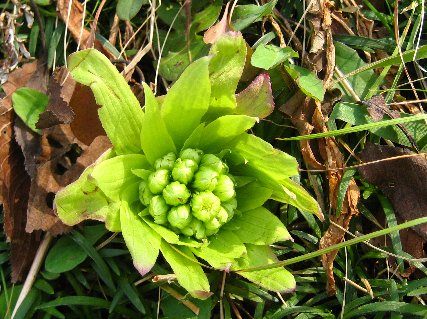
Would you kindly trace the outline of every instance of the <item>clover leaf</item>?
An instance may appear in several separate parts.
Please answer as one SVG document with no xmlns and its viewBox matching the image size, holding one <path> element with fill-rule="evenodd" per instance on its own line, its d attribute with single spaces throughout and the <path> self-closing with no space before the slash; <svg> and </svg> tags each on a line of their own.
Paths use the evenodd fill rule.
<svg viewBox="0 0 427 319">
<path fill-rule="evenodd" d="M 259 105 L 242 104 L 237 107 L 236 88 L 245 64 L 246 44 L 239 32 L 231 32 L 220 38 L 211 48 L 211 55 L 197 60 L 190 64 L 164 97 L 155 97 L 148 86 L 144 83 L 145 105 L 141 108 L 126 82 L 105 56 L 93 49 L 81 51 L 70 56 L 69 71 L 77 82 L 90 86 L 99 105 L 99 116 L 113 147 L 84 171 L 78 180 L 57 193 L 55 200 L 58 215 L 65 224 L 74 225 L 86 219 L 104 221 L 108 230 L 121 232 L 138 271 L 142 276 L 152 269 L 160 252 L 171 267 L 177 278 L 178 283 L 194 297 L 204 299 L 210 296 L 209 282 L 201 265 L 206 261 L 212 268 L 238 270 L 272 263 L 278 260 L 268 245 L 291 238 L 281 220 L 262 206 L 270 198 L 293 205 L 301 210 L 321 215 L 318 204 L 302 187 L 289 178 L 298 174 L 297 163 L 293 157 L 272 147 L 268 142 L 246 132 L 262 117 L 270 112 L 273 106 L 269 87 L 263 97 L 256 100 Z M 244 277 L 272 291 L 292 291 L 295 287 L 294 277 L 284 267 L 265 270 L 238 273 Z M 252 93 L 252 85 L 239 94 L 239 100 Z M 263 85 L 269 85 L 268 75 L 263 75 Z"/>
</svg>

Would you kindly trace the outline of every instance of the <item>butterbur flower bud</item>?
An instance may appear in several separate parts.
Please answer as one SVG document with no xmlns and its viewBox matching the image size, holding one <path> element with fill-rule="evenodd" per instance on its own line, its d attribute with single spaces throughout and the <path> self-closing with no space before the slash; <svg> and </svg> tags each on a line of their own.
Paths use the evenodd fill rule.
<svg viewBox="0 0 427 319">
<path fill-rule="evenodd" d="M 202 222 L 201 221 L 194 218 L 193 218 L 189 225 L 181 230 L 182 234 L 183 234 L 187 236 L 192 236 L 199 240 L 206 238 L 206 229 Z"/>
<path fill-rule="evenodd" d="M 165 169 L 161 169 L 156 171 L 149 175 L 148 180 L 148 186 L 150 190 L 153 194 L 160 194 L 165 187 L 169 184 L 170 176 L 169 171 Z"/>
<path fill-rule="evenodd" d="M 148 206 L 150 203 L 151 198 L 154 196 L 152 192 L 150 190 L 148 186 L 147 182 L 143 181 L 139 184 L 139 198 L 142 204 L 146 206 Z"/>
<path fill-rule="evenodd" d="M 188 184 L 192 179 L 194 175 L 194 174 L 198 167 L 197 163 L 194 160 L 190 159 L 178 159 L 175 164 L 172 171 L 172 176 L 175 181 L 178 181 L 184 184 Z"/>
<path fill-rule="evenodd" d="M 189 205 L 179 205 L 181 206 L 172 207 L 168 214 L 167 218 L 170 225 L 179 229 L 182 229 L 189 225 L 192 219 L 191 211 Z"/>
<path fill-rule="evenodd" d="M 234 184 L 232 180 L 229 176 L 225 175 L 220 175 L 218 178 L 218 182 L 213 192 L 221 201 L 221 202 L 225 202 L 235 197 L 235 189 Z"/>
<path fill-rule="evenodd" d="M 176 155 L 172 152 L 171 152 L 156 160 L 154 164 L 155 169 L 158 170 L 163 169 L 172 170 L 176 159 Z"/>
<path fill-rule="evenodd" d="M 234 215 L 235 211 L 237 207 L 237 202 L 236 198 L 232 198 L 232 199 L 226 202 L 222 202 L 221 205 L 226 211 L 228 214 L 228 220 L 226 221 L 230 221 L 231 219 Z"/>
<path fill-rule="evenodd" d="M 221 225 L 220 221 L 216 218 L 214 216 L 214 218 L 204 223 L 206 230 L 216 230 L 220 228 L 221 226 Z"/>
<path fill-rule="evenodd" d="M 196 164 L 199 164 L 201 159 L 203 155 L 203 151 L 198 149 L 194 149 L 188 148 L 190 149 L 186 149 L 181 152 L 179 157 L 183 160 L 188 159 L 190 159 L 196 162 Z"/>
<path fill-rule="evenodd" d="M 163 197 L 159 195 L 152 197 L 151 202 L 150 200 L 149 211 L 150 214 L 153 218 L 155 223 L 160 224 L 165 224 L 167 221 L 167 214 L 169 210 L 169 206 L 166 203 Z"/>
<path fill-rule="evenodd" d="M 190 192 L 185 185 L 175 181 L 166 186 L 163 190 L 163 196 L 167 204 L 174 206 L 181 205 L 187 203 L 188 200 L 190 196 Z"/>
<path fill-rule="evenodd" d="M 223 207 L 221 205 L 221 207 L 216 217 L 215 217 L 219 222 L 222 225 L 226 223 L 230 219 L 227 210 Z"/>
<path fill-rule="evenodd" d="M 210 192 L 203 192 L 196 194 L 194 194 L 191 200 L 191 205 L 193 216 L 202 221 L 206 222 L 216 216 L 221 207 L 221 203 L 218 197 Z"/>
<path fill-rule="evenodd" d="M 219 174 L 224 174 L 228 173 L 228 167 L 225 163 L 221 161 L 221 159 L 216 156 L 212 154 L 206 154 L 202 157 L 200 165 L 204 167 L 208 167 L 212 169 L 218 173 Z"/>
<path fill-rule="evenodd" d="M 217 181 L 218 173 L 212 169 L 208 167 L 204 167 L 202 166 L 197 172 L 194 177 L 193 183 L 192 185 L 196 190 L 201 191 L 213 191 L 217 185 Z"/>
</svg>

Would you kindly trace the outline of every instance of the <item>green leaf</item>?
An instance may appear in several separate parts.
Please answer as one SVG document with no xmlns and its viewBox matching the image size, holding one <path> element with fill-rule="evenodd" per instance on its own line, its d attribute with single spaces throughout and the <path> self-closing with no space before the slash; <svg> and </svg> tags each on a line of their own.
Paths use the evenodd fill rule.
<svg viewBox="0 0 427 319">
<path fill-rule="evenodd" d="M 244 29 L 253 23 L 257 21 L 261 20 L 261 18 L 267 15 L 271 14 L 278 0 L 273 0 L 261 6 L 255 5 L 254 4 L 237 6 L 234 11 L 232 17 L 232 25 L 234 29 L 239 31 Z"/>
<path fill-rule="evenodd" d="M 178 153 L 172 139 L 161 116 L 160 110 L 157 102 L 149 87 L 144 82 L 145 111 L 145 115 L 141 129 L 141 145 L 145 155 L 152 166 L 156 160 L 161 157 L 170 152 Z"/>
<path fill-rule="evenodd" d="M 130 20 L 137 15 L 143 5 L 148 3 L 148 1 L 146 0 L 118 0 L 116 9 L 116 13 L 121 20 Z"/>
<path fill-rule="evenodd" d="M 193 63 L 188 67 L 169 91 L 166 96 L 162 105 L 161 113 L 167 128 L 178 150 L 182 147 L 185 141 L 200 123 L 201 119 L 206 112 L 209 106 L 210 92 L 210 86 L 208 70 L 209 59 L 206 57 L 198 60 Z"/>
<path fill-rule="evenodd" d="M 392 301 L 382 301 L 380 302 L 374 302 L 360 306 L 356 309 L 346 314 L 346 318 L 359 318 L 364 315 L 369 314 L 376 314 L 383 313 L 385 314 L 396 313 L 404 315 L 405 314 L 412 318 L 418 317 L 422 318 L 426 318 L 427 314 L 427 309 L 425 305 L 409 304 L 404 302 Z"/>
<path fill-rule="evenodd" d="M 161 59 L 160 64 L 159 70 L 159 74 L 167 80 L 170 81 L 174 81 L 178 79 L 178 78 L 191 63 L 190 54 L 192 58 L 196 58 L 201 56 L 208 52 L 207 45 L 200 40 L 198 41 L 191 42 L 189 48 L 185 46 L 181 47 L 177 52 L 177 47 L 173 48 L 173 51 L 169 51 L 167 55 Z M 177 39 L 178 44 L 182 44 L 182 34 Z"/>
<path fill-rule="evenodd" d="M 364 124 L 337 130 L 321 133 L 311 134 L 307 135 L 303 135 L 289 138 L 281 138 L 281 140 L 307 140 L 311 139 L 327 137 L 336 136 L 367 130 L 375 129 L 387 126 L 389 126 L 401 123 L 406 123 L 423 120 L 427 119 L 427 114 L 420 114 L 398 118 L 387 120 L 385 120 Z"/>
<path fill-rule="evenodd" d="M 284 268 L 276 268 L 274 269 L 270 269 L 253 271 L 243 272 L 238 272 L 238 274 L 266 289 L 281 293 L 294 291 L 296 286 L 295 280 L 292 274 Z M 271 264 L 278 261 L 274 254 L 268 246 L 259 246 L 247 244 L 247 255 L 238 260 L 239 262 L 238 266 L 231 269 L 235 270 L 256 267 L 258 266 Z"/>
<path fill-rule="evenodd" d="M 260 138 L 250 134 L 244 134 L 238 138 L 229 146 L 231 150 L 237 154 L 242 158 L 242 162 L 249 166 L 270 176 L 274 179 L 279 180 L 291 176 L 298 175 L 298 165 L 295 158 L 279 150 L 273 148 L 271 145 Z"/>
<path fill-rule="evenodd" d="M 270 77 L 267 73 L 262 73 L 255 78 L 248 87 L 236 95 L 236 101 L 237 105 L 236 109 L 236 113 L 261 118 L 265 118 L 273 112 L 274 108 L 274 103 L 271 86 Z"/>
<path fill-rule="evenodd" d="M 366 124 L 375 122 L 370 115 L 365 106 L 360 105 L 353 103 L 342 102 L 336 104 L 332 112 L 329 117 L 328 126 L 331 131 L 337 129 L 335 121 L 338 119 L 354 125 Z M 395 126 L 389 126 L 380 128 L 370 129 L 370 132 L 383 138 L 411 147 L 411 143 L 401 129 Z M 420 120 L 415 122 L 406 123 L 405 126 L 410 134 L 413 136 L 420 148 L 422 148 L 427 141 L 425 139 L 427 136 L 427 127 L 424 121 Z M 410 115 L 401 112 L 401 117 L 410 116 Z"/>
<path fill-rule="evenodd" d="M 106 57 L 98 51 L 94 49 L 88 49 L 72 54 L 69 59 L 69 63 L 68 67 L 74 79 L 79 83 L 90 86 L 94 94 L 97 104 L 102 106 L 98 111 L 99 116 L 103 126 L 116 151 L 118 154 L 131 153 L 138 153 L 141 151 L 140 140 L 140 135 L 143 117 L 144 114 L 140 106 L 138 101 L 122 76 Z"/>
<path fill-rule="evenodd" d="M 171 244 L 181 245 L 185 246 L 194 247 L 201 247 L 203 244 L 195 240 L 193 240 L 188 238 L 188 240 L 183 238 L 181 240 L 180 236 L 171 230 L 161 225 L 159 225 L 153 222 L 148 218 L 144 217 L 142 217 L 142 218 L 147 225 L 148 225 L 156 232 L 167 242 Z"/>
<path fill-rule="evenodd" d="M 244 68 L 246 56 L 246 43 L 240 33 L 228 33 L 219 38 L 217 42 L 211 47 L 210 53 L 213 57 L 210 62 L 209 67 L 210 78 L 212 87 L 211 92 L 210 107 L 207 116 L 209 118 L 214 118 L 226 114 L 232 114 L 236 108 L 236 101 L 235 92 Z"/>
<path fill-rule="evenodd" d="M 281 185 L 272 188 L 274 192 L 273 193 L 272 198 L 276 200 L 281 202 L 288 203 L 296 207 L 302 211 L 312 213 L 316 215 L 322 220 L 324 219 L 323 215 L 317 202 L 303 187 L 295 182 L 288 178 L 281 181 Z"/>
<path fill-rule="evenodd" d="M 205 274 L 190 249 L 186 247 L 181 247 L 173 246 L 162 239 L 160 249 L 164 257 L 171 267 L 177 277 L 178 283 L 192 295 L 193 297 L 201 299 L 206 299 L 211 295 L 210 290 L 209 283 Z"/>
<path fill-rule="evenodd" d="M 229 143 L 235 138 L 248 130 L 257 122 L 257 118 L 244 115 L 226 115 L 216 119 L 207 125 L 206 126 L 201 134 L 200 143 L 198 147 L 208 153 L 217 153 L 226 148 L 228 143 Z"/>
<path fill-rule="evenodd" d="M 323 82 L 311 71 L 302 67 L 296 65 L 290 64 L 286 64 L 285 68 L 288 73 L 293 79 L 298 86 L 304 94 L 321 102 L 324 98 L 325 90 L 323 86 Z"/>
<path fill-rule="evenodd" d="M 35 132 L 40 134 L 42 132 L 36 128 L 36 124 L 38 121 L 40 114 L 44 112 L 48 104 L 48 97 L 44 94 L 36 90 L 29 88 L 18 88 L 12 95 L 13 108 L 15 112 L 28 127 Z"/>
<path fill-rule="evenodd" d="M 130 154 L 126 155 L 120 155 L 104 161 L 94 166 L 91 176 L 95 181 L 96 185 L 110 198 L 114 201 L 125 200 L 132 202 L 139 199 L 138 186 L 141 179 L 132 173 L 132 169 L 146 169 L 150 167 L 145 156 L 138 154 Z"/>
<path fill-rule="evenodd" d="M 245 212 L 240 215 L 235 215 L 231 221 L 224 225 L 223 228 L 235 232 L 235 233 L 243 243 L 248 243 L 258 245 L 269 245 L 279 241 L 284 241 L 292 239 L 286 228 L 278 218 L 269 211 L 263 207 L 258 207 L 258 208 Z"/>
<path fill-rule="evenodd" d="M 257 208 L 263 205 L 271 196 L 273 192 L 271 189 L 264 187 L 258 182 L 252 182 L 241 187 L 236 189 L 237 209 L 242 212 L 243 212 Z"/>
<path fill-rule="evenodd" d="M 118 211 L 118 207 L 115 203 L 110 203 L 108 197 L 98 188 L 93 180 L 90 176 L 94 168 L 94 166 L 109 158 L 113 152 L 107 151 L 92 165 L 86 168 L 78 180 L 74 182 L 58 192 L 55 197 L 55 205 L 57 213 L 61 220 L 66 224 L 72 226 L 86 219 L 92 219 L 106 222 L 106 226 L 109 230 L 114 231 L 120 230 L 120 226 L 114 221 Z"/>
<path fill-rule="evenodd" d="M 230 266 L 230 264 L 234 263 L 236 258 L 242 257 L 246 252 L 246 247 L 239 238 L 234 232 L 227 230 L 221 229 L 216 235 L 209 237 L 210 242 L 209 245 L 199 248 L 195 248 L 191 250 L 199 257 L 205 260 L 213 267 L 217 269 L 222 269 Z"/>
<path fill-rule="evenodd" d="M 336 58 L 336 64 L 340 71 L 341 71 L 345 74 L 349 74 L 353 71 L 357 70 L 366 66 L 366 64 L 360 57 L 357 51 L 339 42 L 334 42 Z M 360 98 L 364 99 L 369 92 L 373 85 L 377 77 L 372 70 L 366 70 L 366 71 L 355 74 L 352 76 L 347 76 L 346 80 Z M 348 93 L 346 98 L 344 95 L 344 100 L 348 101 L 353 99 Z M 345 88 L 339 84 L 341 91 L 346 92 Z"/>
<path fill-rule="evenodd" d="M 52 273 L 61 273 L 69 271 L 73 269 L 83 262 L 87 257 L 87 253 L 83 250 L 68 236 L 65 236 L 60 238 L 52 247 L 47 255 L 45 262 L 45 266 L 46 270 Z"/>
<path fill-rule="evenodd" d="M 267 70 L 271 69 L 293 57 L 297 58 L 299 56 L 298 53 L 293 50 L 289 47 L 281 48 L 274 45 L 266 45 L 260 44 L 256 49 L 251 58 L 251 63 L 253 66 Z"/>
<path fill-rule="evenodd" d="M 127 203 L 123 203 L 121 206 L 120 215 L 120 219 L 123 237 L 132 257 L 134 266 L 142 276 L 149 272 L 155 263 L 159 253 L 161 237 L 154 231 L 143 221 L 139 217 L 137 214 L 130 209 Z"/>
<path fill-rule="evenodd" d="M 96 265 L 97 273 L 101 279 L 105 282 L 108 288 L 114 291 L 115 287 L 114 283 L 112 279 L 110 271 L 106 263 L 99 253 L 87 239 L 81 234 L 74 230 L 71 233 L 71 237 L 80 247 L 82 249 L 87 253 L 90 258 L 92 258 Z"/>
</svg>

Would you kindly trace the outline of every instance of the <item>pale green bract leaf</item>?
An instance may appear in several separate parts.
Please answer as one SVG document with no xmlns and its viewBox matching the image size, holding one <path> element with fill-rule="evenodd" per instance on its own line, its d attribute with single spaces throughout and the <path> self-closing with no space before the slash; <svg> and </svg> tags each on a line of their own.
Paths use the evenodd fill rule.
<svg viewBox="0 0 427 319">
<path fill-rule="evenodd" d="M 191 251 L 188 247 L 178 246 L 173 246 L 162 239 L 160 249 L 164 257 L 171 267 L 177 277 L 178 283 L 192 295 L 193 297 L 201 299 L 207 299 L 211 294 L 208 280 L 204 272 Z"/>
<path fill-rule="evenodd" d="M 229 268 L 235 261 L 236 258 L 239 258 L 246 254 L 246 248 L 238 236 L 237 236 L 231 231 L 221 229 L 217 234 L 209 238 L 210 241 L 209 245 L 199 248 L 192 249 L 195 255 L 205 260 L 213 267 L 217 269 Z"/>
<path fill-rule="evenodd" d="M 226 148 L 228 143 L 230 143 L 233 139 L 250 129 L 257 122 L 257 118 L 244 115 L 227 115 L 220 117 L 208 124 L 201 133 L 201 138 L 198 146 L 197 147 L 203 150 L 207 153 L 217 153 Z"/>
<path fill-rule="evenodd" d="M 143 220 L 167 242 L 171 244 L 173 244 L 192 247 L 201 247 L 203 244 L 199 242 L 189 238 L 181 240 L 179 235 L 178 235 L 174 232 L 172 230 L 168 229 L 161 225 L 159 225 L 153 222 L 149 219 L 145 217 L 142 217 Z"/>
<path fill-rule="evenodd" d="M 155 160 L 170 152 L 176 153 L 176 148 L 163 120 L 158 104 L 153 94 L 148 86 L 144 82 L 145 112 L 145 116 L 142 123 L 141 132 L 141 145 L 145 155 L 146 155 L 149 162 L 153 165 Z"/>
<path fill-rule="evenodd" d="M 219 115 L 232 114 L 236 108 L 236 100 L 235 93 L 240 78 L 243 72 L 246 56 L 246 43 L 239 32 L 229 32 L 221 37 L 211 48 L 210 53 L 213 57 L 209 65 L 210 78 L 212 87 L 211 92 L 210 107 L 207 116 L 209 119 L 218 117 Z"/>
<path fill-rule="evenodd" d="M 209 60 L 207 56 L 192 63 L 183 73 L 166 95 L 161 108 L 161 115 L 168 131 L 174 142 L 177 149 L 180 150 L 185 141 L 200 123 L 202 118 L 208 109 L 211 91 L 208 68 Z"/>
<path fill-rule="evenodd" d="M 256 167 L 244 164 L 242 164 L 233 168 L 233 172 L 237 173 L 244 176 L 253 176 L 265 187 L 270 188 L 273 192 L 271 198 L 280 202 L 290 204 L 303 211 L 312 213 L 316 215 L 321 219 L 323 219 L 323 215 L 317 202 L 304 188 L 287 177 L 283 176 L 274 176 L 256 168 Z"/>
<path fill-rule="evenodd" d="M 134 266 L 142 276 L 149 272 L 154 265 L 158 256 L 160 247 L 161 237 L 144 222 L 139 217 L 136 213 L 132 211 L 127 203 L 123 201 L 120 211 L 120 219 L 123 236 L 127 247 L 131 254 Z"/>
<path fill-rule="evenodd" d="M 254 209 L 263 205 L 271 196 L 273 192 L 271 189 L 264 187 L 258 182 L 253 182 L 248 184 L 247 184 L 242 187 L 236 189 L 237 209 L 242 212 Z"/>
<path fill-rule="evenodd" d="M 131 172 L 134 169 L 146 169 L 150 167 L 145 156 L 138 154 L 129 154 L 127 155 L 120 155 L 107 160 L 100 163 L 95 166 L 90 176 L 95 180 L 96 185 L 113 201 L 118 201 L 125 198 L 127 201 L 132 202 L 139 199 L 138 187 L 141 179 Z"/>
<path fill-rule="evenodd" d="M 90 175 L 93 171 L 94 167 L 115 154 L 110 150 L 102 155 L 95 163 L 85 169 L 81 176 L 74 182 L 58 192 L 56 195 L 54 202 L 58 216 L 64 223 L 70 226 L 75 225 L 84 220 L 91 219 L 106 222 L 106 227 L 112 231 L 120 231 L 120 225 L 114 222 L 118 211 L 118 207 L 109 201 L 108 197 L 99 189 Z"/>
<path fill-rule="evenodd" d="M 44 94 L 36 90 L 29 88 L 19 88 L 14 92 L 12 96 L 13 108 L 15 112 L 28 127 L 32 130 L 40 134 L 42 132 L 36 128 L 36 123 L 38 122 L 40 114 L 45 111 L 48 104 L 48 97 Z"/>
<path fill-rule="evenodd" d="M 238 274 L 257 284 L 262 287 L 276 292 L 285 293 L 293 292 L 295 290 L 296 284 L 294 277 L 289 271 L 281 267 L 280 267 L 270 269 L 254 271 L 247 271 L 238 272 Z M 268 246 L 259 246 L 247 244 L 246 246 L 247 250 L 247 255 L 238 260 L 239 264 L 238 267 L 233 267 L 232 270 L 244 269 L 271 264 L 279 261 L 272 251 Z"/>
<path fill-rule="evenodd" d="M 298 164 L 295 158 L 279 150 L 273 148 L 271 145 L 260 138 L 250 134 L 243 134 L 238 138 L 228 147 L 234 152 L 241 156 L 244 163 L 261 171 L 275 179 L 279 180 L 286 177 L 298 175 Z"/>
<path fill-rule="evenodd" d="M 75 81 L 90 86 L 94 94 L 97 104 L 102 106 L 98 111 L 99 116 L 103 127 L 118 154 L 131 153 L 137 153 L 141 152 L 140 139 L 140 133 L 144 113 L 141 108 L 138 101 L 122 76 L 106 57 L 98 51 L 94 49 L 88 49 L 73 54 L 69 57 L 68 68 Z"/>
<path fill-rule="evenodd" d="M 223 226 L 222 228 L 232 231 L 236 234 L 243 243 L 248 243 L 258 245 L 269 245 L 279 241 L 285 241 L 291 239 L 290 234 L 280 220 L 272 213 L 263 207 L 258 207 L 258 208 L 245 212 L 240 215 L 235 215 L 232 220 Z"/>
</svg>

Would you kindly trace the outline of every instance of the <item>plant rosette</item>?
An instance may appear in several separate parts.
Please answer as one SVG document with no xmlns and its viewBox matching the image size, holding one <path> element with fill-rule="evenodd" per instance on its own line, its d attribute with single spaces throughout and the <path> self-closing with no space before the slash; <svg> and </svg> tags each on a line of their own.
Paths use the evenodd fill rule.
<svg viewBox="0 0 427 319">
<path fill-rule="evenodd" d="M 230 32 L 219 39 L 211 48 L 209 56 L 198 59 L 189 65 L 165 96 L 155 97 L 149 87 L 144 83 L 145 106 L 141 107 L 124 79 L 105 56 L 93 49 L 78 52 L 70 56 L 68 69 L 77 82 L 90 86 L 99 105 L 99 117 L 113 147 L 83 172 L 79 179 L 56 194 L 55 203 L 58 216 L 65 224 L 74 225 L 86 219 L 102 220 L 110 231 L 121 232 L 132 257 L 134 265 L 142 276 L 152 269 L 160 252 L 171 267 L 179 284 L 194 297 L 204 299 L 210 296 L 209 282 L 202 267 L 205 260 L 211 268 L 232 271 L 271 264 L 278 260 L 268 245 L 291 238 L 283 223 L 262 205 L 269 199 L 291 204 L 301 210 L 321 215 L 318 204 L 302 187 L 289 178 L 298 174 L 298 165 L 293 157 L 272 147 L 269 143 L 247 132 L 260 118 L 268 115 L 274 107 L 268 74 L 261 74 L 242 92 L 234 94 L 245 65 L 246 44 L 240 33 Z M 241 276 L 267 289 L 279 292 L 295 290 L 295 279 L 284 267 L 264 270 L 241 272 Z"/>
</svg>

